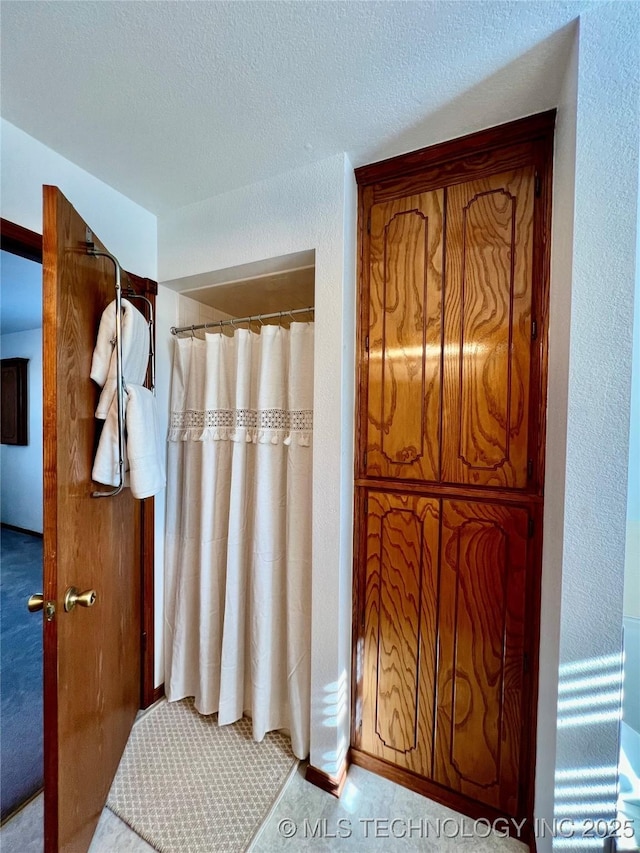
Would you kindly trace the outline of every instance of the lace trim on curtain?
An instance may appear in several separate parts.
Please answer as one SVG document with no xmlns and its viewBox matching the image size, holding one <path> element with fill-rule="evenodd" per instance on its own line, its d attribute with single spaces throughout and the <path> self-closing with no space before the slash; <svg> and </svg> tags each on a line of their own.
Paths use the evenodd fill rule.
<svg viewBox="0 0 640 853">
<path fill-rule="evenodd" d="M 239 442 L 265 443 L 290 445 L 294 437 L 300 446 L 309 446 L 313 429 L 313 410 L 295 410 L 273 409 L 258 410 L 248 409 L 215 409 L 213 410 L 187 410 L 179 412 L 172 412 L 168 437 L 168 441 L 208 441 L 229 440 Z"/>
</svg>

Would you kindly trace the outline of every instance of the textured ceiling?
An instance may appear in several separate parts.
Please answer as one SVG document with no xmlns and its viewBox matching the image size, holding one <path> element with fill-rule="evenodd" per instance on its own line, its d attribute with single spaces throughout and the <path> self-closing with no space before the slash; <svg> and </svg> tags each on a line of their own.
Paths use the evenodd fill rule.
<svg viewBox="0 0 640 853">
<path fill-rule="evenodd" d="M 1 105 L 3 117 L 150 210 L 159 213 L 346 151 L 356 166 L 554 106 L 573 31 L 570 23 L 590 4 L 585 2 L 261 2 L 18 2 L 2 0 L 1 12 Z"/>
</svg>

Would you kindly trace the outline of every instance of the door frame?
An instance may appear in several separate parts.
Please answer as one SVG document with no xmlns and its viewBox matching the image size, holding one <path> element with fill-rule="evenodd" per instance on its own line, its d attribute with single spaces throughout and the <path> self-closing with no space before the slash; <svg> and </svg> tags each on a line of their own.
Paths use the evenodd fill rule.
<svg viewBox="0 0 640 853">
<path fill-rule="evenodd" d="M 369 212 L 373 204 L 406 194 L 423 192 L 534 163 L 536 173 L 534 221 L 533 297 L 532 310 L 537 323 L 536 347 L 529 415 L 529 446 L 537 439 L 531 485 L 526 489 L 495 490 L 495 498 L 528 508 L 535 533 L 529 541 L 527 588 L 528 624 L 525 633 L 526 668 L 523 685 L 523 704 L 532 709 L 523 731 L 521 754 L 522 781 L 519 796 L 522 815 L 528 820 L 521 840 L 535 846 L 533 833 L 537 729 L 543 519 L 548 365 L 548 326 L 554 137 L 556 110 L 554 109 L 355 169 L 358 197 L 356 384 L 354 475 L 354 513 L 352 635 L 351 734 L 350 761 L 390 779 L 473 818 L 496 819 L 504 814 L 436 783 L 359 750 L 358 713 L 361 685 L 358 681 L 358 653 L 365 603 L 364 577 L 366 566 L 366 526 L 363 520 L 364 497 L 367 489 L 384 491 L 390 487 L 384 479 L 367 477 L 363 461 L 365 445 L 369 282 L 365 267 L 368 256 Z M 444 498 L 457 490 L 442 485 L 435 489 L 403 481 L 402 491 Z M 489 490 L 483 490 L 484 499 L 490 499 Z"/>
<path fill-rule="evenodd" d="M 155 642 L 154 631 L 155 608 L 154 603 L 154 530 L 155 500 L 151 497 L 140 501 L 141 545 L 141 570 L 142 574 L 141 593 L 141 666 L 140 707 L 144 710 L 164 695 L 164 684 L 154 688 L 154 646 Z M 43 256 L 42 235 L 6 219 L 0 217 L 0 249 L 41 264 Z M 155 281 L 124 271 L 135 291 L 148 297 L 154 308 L 154 313 L 158 285 Z"/>
</svg>

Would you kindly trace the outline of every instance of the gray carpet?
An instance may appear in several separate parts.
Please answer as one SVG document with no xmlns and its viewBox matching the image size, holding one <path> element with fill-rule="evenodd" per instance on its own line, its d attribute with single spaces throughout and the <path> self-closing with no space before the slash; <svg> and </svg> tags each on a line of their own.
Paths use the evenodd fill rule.
<svg viewBox="0 0 640 853">
<path fill-rule="evenodd" d="M 232 853 L 246 850 L 274 804 L 298 763 L 291 751 L 289 738 L 278 732 L 269 733 L 261 744 L 252 740 L 250 720 L 243 719 L 232 725 L 218 727 L 216 715 L 203 717 L 195 709 L 191 699 L 173 703 L 164 702 L 135 725 L 109 796 L 108 807 L 161 853 Z"/>
</svg>

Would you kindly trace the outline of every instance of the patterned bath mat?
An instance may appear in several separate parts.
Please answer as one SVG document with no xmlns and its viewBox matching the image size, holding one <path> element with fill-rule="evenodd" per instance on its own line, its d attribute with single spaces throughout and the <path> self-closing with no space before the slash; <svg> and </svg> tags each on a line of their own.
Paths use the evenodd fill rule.
<svg viewBox="0 0 640 853">
<path fill-rule="evenodd" d="M 289 738 L 278 732 L 269 733 L 260 744 L 252 740 L 251 720 L 243 719 L 234 724 L 218 727 L 216 715 L 205 717 L 198 714 L 191 699 L 173 703 L 165 702 L 141 719 L 134 727 L 109 796 L 108 807 L 149 843 L 163 853 L 232 853 L 246 850 L 276 801 L 298 763 L 291 751 Z"/>
</svg>

